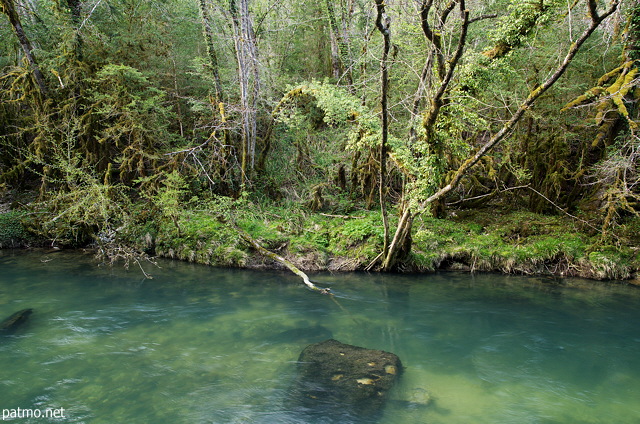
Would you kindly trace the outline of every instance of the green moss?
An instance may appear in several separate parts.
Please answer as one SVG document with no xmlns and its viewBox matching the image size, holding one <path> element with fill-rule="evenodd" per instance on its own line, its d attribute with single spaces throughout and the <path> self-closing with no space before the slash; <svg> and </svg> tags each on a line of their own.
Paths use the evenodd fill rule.
<svg viewBox="0 0 640 424">
<path fill-rule="evenodd" d="M 260 261 L 259 255 L 240 238 L 234 224 L 240 227 L 266 248 L 291 260 L 304 269 L 322 269 L 337 259 L 348 264 L 344 269 L 363 269 L 381 252 L 384 235 L 379 211 L 355 210 L 349 216 L 312 213 L 294 204 L 280 205 L 256 203 L 248 199 L 233 201 L 218 198 L 214 201 L 189 204 L 175 212 L 180 231 L 179 235 L 173 220 L 157 219 L 158 213 L 139 213 L 128 233 L 129 241 L 145 251 L 155 250 L 157 255 L 215 266 L 243 267 Z M 467 215 L 463 213 L 452 219 L 437 219 L 421 215 L 414 221 L 412 252 L 402 267 L 418 271 L 431 271 L 444 268 L 529 274 L 577 275 L 590 278 L 609 279 L 629 278 L 640 263 L 640 254 L 635 250 L 640 226 L 640 219 L 630 218 L 620 228 L 617 246 L 602 246 L 597 234 L 590 235 L 580 232 L 574 220 L 557 216 L 549 216 L 526 212 L 505 213 L 477 210 Z M 392 211 L 390 227 L 392 232 L 398 217 Z"/>
<path fill-rule="evenodd" d="M 588 254 L 588 260 L 594 271 L 594 277 L 601 279 L 626 279 L 630 277 L 631 273 L 631 264 L 629 252 L 622 251 L 618 248 L 611 246 L 605 246 L 596 251 L 593 251 Z"/>
<path fill-rule="evenodd" d="M 9 212 L 0 214 L 0 248 L 11 248 L 20 246 L 29 241 L 32 237 L 23 223 L 26 217 L 26 213 L 19 211 L 11 211 Z"/>
<path fill-rule="evenodd" d="M 476 212 L 470 216 L 465 216 L 452 220 L 440 220 L 427 217 L 418 219 L 415 224 L 413 253 L 411 259 L 413 267 L 420 270 L 431 270 L 443 267 L 466 268 L 477 271 L 497 271 L 510 273 L 579 275 L 598 278 L 629 278 L 633 251 L 625 253 L 618 247 L 605 254 L 601 249 L 591 254 L 595 240 L 577 230 L 574 221 L 556 216 L 548 216 L 525 212 L 501 214 Z M 613 252 L 620 257 L 611 258 Z"/>
</svg>

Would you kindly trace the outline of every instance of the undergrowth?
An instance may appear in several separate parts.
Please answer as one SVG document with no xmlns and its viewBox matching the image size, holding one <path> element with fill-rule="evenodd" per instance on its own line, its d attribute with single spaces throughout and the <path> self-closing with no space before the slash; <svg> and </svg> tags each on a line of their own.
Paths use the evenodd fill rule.
<svg viewBox="0 0 640 424">
<path fill-rule="evenodd" d="M 381 251 L 383 244 L 383 233 L 380 211 L 354 208 L 344 215 L 310 211 L 302 205 L 257 202 L 248 198 L 232 199 L 221 197 L 205 200 L 194 197 L 174 204 L 168 209 L 164 207 L 165 200 L 161 191 L 150 203 L 140 202 L 130 208 L 127 216 L 114 233 L 118 242 L 150 255 L 178 259 L 207 265 L 233 267 L 273 267 L 278 265 L 258 256 L 239 236 L 237 228 L 244 231 L 266 248 L 290 260 L 306 271 L 331 270 L 347 271 L 364 269 Z M 600 234 L 587 230 L 573 219 L 525 212 L 478 211 L 443 220 L 421 215 L 414 223 L 412 253 L 401 269 L 411 271 L 431 271 L 449 269 L 471 271 L 497 271 L 505 273 L 558 275 L 620 280 L 633 277 L 640 266 L 640 255 L 637 248 L 640 231 L 640 218 L 631 217 L 621 224 L 615 237 L 604 240 Z M 22 244 L 32 236 L 23 224 L 26 212 L 14 211 L 0 215 L 0 247 L 11 247 Z M 397 222 L 397 217 L 391 212 L 391 230 Z"/>
</svg>

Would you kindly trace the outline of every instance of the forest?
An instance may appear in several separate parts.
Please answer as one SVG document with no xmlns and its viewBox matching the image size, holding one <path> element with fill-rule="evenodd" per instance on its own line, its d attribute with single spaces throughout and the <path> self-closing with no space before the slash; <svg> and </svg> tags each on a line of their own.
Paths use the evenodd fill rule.
<svg viewBox="0 0 640 424">
<path fill-rule="evenodd" d="M 640 262 L 640 193 L 638 163 L 640 0 L 324 0 L 316 2 L 281 0 L 0 0 L 0 247 L 94 248 L 103 262 L 123 262 L 151 275 L 153 257 L 166 257 L 222 267 L 286 267 L 294 271 L 355 270 L 403 272 L 445 269 L 567 276 L 634 281 Z"/>
</svg>

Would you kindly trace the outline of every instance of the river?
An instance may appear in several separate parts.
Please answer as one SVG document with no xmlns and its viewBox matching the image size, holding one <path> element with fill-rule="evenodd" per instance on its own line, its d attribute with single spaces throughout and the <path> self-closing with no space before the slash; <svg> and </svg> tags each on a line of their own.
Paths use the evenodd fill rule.
<svg viewBox="0 0 640 424">
<path fill-rule="evenodd" d="M 554 279 L 487 274 L 443 273 L 413 275 L 345 274 L 322 274 L 314 276 L 320 286 L 330 286 L 336 294 L 335 299 L 306 290 L 298 278 L 287 273 L 213 268 L 172 261 L 160 261 L 160 268 L 145 266 L 154 279 L 145 279 L 139 269 L 97 266 L 89 254 L 0 251 L 0 321 L 19 310 L 34 309 L 28 320 L 12 333 L 0 335 L 0 406 L 7 421 L 23 423 L 299 423 L 285 406 L 301 350 L 309 344 L 331 338 L 350 344 L 393 352 L 399 356 L 405 368 L 377 424 L 478 424 L 515 423 L 565 424 L 594 423 L 637 424 L 640 420 L 640 288 L 574 279 Z M 319 416 L 312 424 L 332 422 Z M 26 411 L 41 417 L 17 416 Z"/>
</svg>

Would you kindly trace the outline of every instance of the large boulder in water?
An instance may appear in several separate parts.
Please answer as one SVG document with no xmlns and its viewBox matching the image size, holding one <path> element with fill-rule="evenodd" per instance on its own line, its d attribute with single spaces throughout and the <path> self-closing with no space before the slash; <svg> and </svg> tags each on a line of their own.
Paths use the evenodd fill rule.
<svg viewBox="0 0 640 424">
<path fill-rule="evenodd" d="M 399 357 L 392 353 L 345 344 L 335 340 L 331 339 L 310 345 L 303 350 L 298 360 L 298 376 L 295 387 L 294 400 L 302 410 L 313 415 L 321 415 L 326 419 L 334 418 L 337 423 L 343 417 L 353 422 L 359 419 L 370 419 L 381 412 L 389 391 L 398 378 L 402 370 L 402 365 Z"/>
</svg>

